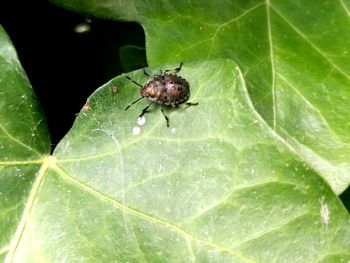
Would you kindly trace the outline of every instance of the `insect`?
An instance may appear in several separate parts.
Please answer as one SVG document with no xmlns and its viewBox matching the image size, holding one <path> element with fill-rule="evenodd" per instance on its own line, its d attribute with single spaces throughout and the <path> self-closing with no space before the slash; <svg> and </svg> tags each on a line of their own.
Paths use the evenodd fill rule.
<svg viewBox="0 0 350 263">
<path fill-rule="evenodd" d="M 176 74 L 181 70 L 183 62 L 179 67 L 174 70 L 174 74 L 169 73 L 171 70 L 160 71 L 160 74 L 151 76 L 144 70 L 144 74 L 149 78 L 147 82 L 143 85 L 140 84 L 127 76 L 125 77 L 141 88 L 140 91 L 141 97 L 134 101 L 125 108 L 125 111 L 129 109 L 132 105 L 144 98 L 148 98 L 150 102 L 142 111 L 139 117 L 142 117 L 148 110 L 150 106 L 154 103 L 161 104 L 161 111 L 166 121 L 167 128 L 169 125 L 169 119 L 164 111 L 163 105 L 169 106 L 176 107 L 181 104 L 186 102 L 190 95 L 189 83 L 185 79 L 177 75 Z M 198 105 L 198 103 L 187 102 L 186 105 L 191 106 Z"/>
</svg>

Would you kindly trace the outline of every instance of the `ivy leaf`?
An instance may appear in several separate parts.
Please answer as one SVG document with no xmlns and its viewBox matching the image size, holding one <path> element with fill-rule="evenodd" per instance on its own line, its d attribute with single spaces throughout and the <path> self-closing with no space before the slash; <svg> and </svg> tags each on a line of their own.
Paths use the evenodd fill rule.
<svg viewBox="0 0 350 263">
<path fill-rule="evenodd" d="M 303 105 L 310 106 L 307 96 L 296 87 L 297 96 L 280 83 L 285 69 L 297 74 L 292 62 L 288 63 L 294 53 L 290 50 L 282 57 L 283 63 L 277 63 L 278 53 L 286 49 L 276 46 L 276 24 L 272 18 L 281 13 L 278 3 L 229 2 L 221 3 L 222 16 L 214 17 L 215 6 L 194 5 L 192 10 L 185 2 L 179 1 L 173 6 L 167 2 L 122 2 L 109 0 L 101 2 L 83 1 L 65 1 L 68 6 L 108 18 L 136 20 L 145 25 L 148 39 L 151 35 L 149 25 L 167 25 L 159 33 L 171 31 L 176 23 L 176 30 L 168 35 L 169 49 L 154 49 L 154 44 L 147 47 L 149 61 L 154 64 L 158 55 L 165 55 L 156 62 L 167 64 L 147 69 L 148 74 L 158 74 L 160 70 L 177 68 L 180 60 L 185 62 L 180 74 L 189 81 L 191 88 L 190 102 L 199 102 L 197 106 L 164 109 L 171 122 L 168 129 L 159 106 L 155 105 L 145 114 L 145 124 L 136 119 L 149 102 L 144 99 L 125 111 L 125 107 L 139 97 L 139 87 L 126 79 L 124 75 L 115 78 L 92 94 L 80 112 L 73 127 L 50 156 L 48 132 L 38 104 L 6 34 L 0 30 L 0 65 L 1 145 L 6 151 L 1 151 L 0 222 L 0 260 L 8 262 L 63 262 L 103 261 L 108 262 L 345 262 L 350 261 L 350 216 L 328 183 L 339 192 L 347 185 L 347 144 L 340 140 L 341 149 L 329 147 L 322 141 L 321 146 L 304 143 L 283 125 L 295 128 L 304 119 L 304 125 L 296 131 L 303 135 L 311 124 L 316 127 L 320 120 L 304 117 L 321 116 L 326 121 L 323 111 L 314 106 L 314 111 L 303 111 Z M 233 14 L 239 16 L 231 21 L 239 30 L 257 28 L 268 37 L 259 39 L 261 50 L 251 42 L 232 34 L 250 59 L 244 60 L 232 47 L 226 49 L 223 41 L 209 49 L 191 45 L 191 32 L 184 30 L 189 41 L 178 45 L 180 52 L 187 44 L 191 52 L 173 53 L 176 47 L 175 38 L 190 22 L 215 25 L 215 18 L 223 25 L 213 40 L 231 27 L 224 22 Z M 127 75 L 142 85 L 147 79 L 141 69 Z M 311 71 L 319 55 L 313 54 L 308 61 L 298 62 Z M 327 149 L 328 158 L 318 159 L 315 145 Z M 321 129 L 310 129 L 308 135 L 315 139 L 314 134 L 335 127 L 328 123 Z M 328 76 L 337 82 L 343 79 L 335 67 Z M 295 45 L 305 54 L 312 54 L 302 45 Z M 231 59 L 210 59 L 219 56 L 237 59 L 239 66 Z M 242 24 L 235 24 L 248 18 L 254 19 Z M 258 63 L 250 64 L 256 57 L 260 58 Z M 344 161 L 341 166 L 331 160 Z M 344 171 L 339 176 L 333 177 L 337 171 Z M 284 124 L 277 119 L 286 116 Z M 284 104 L 280 104 L 279 96 L 283 96 Z M 29 105 L 30 110 L 17 105 Z M 249 54 L 246 44 L 255 55 Z M 346 7 L 340 2 L 333 5 Z M 224 9 L 227 3 L 232 9 Z M 304 96 L 303 104 L 298 100 Z M 333 136 L 326 143 L 332 143 Z"/>
<path fill-rule="evenodd" d="M 141 61 L 140 58 L 144 58 L 145 56 L 145 50 L 143 47 L 139 47 L 134 45 L 123 45 L 119 50 L 119 56 L 121 65 L 123 69 L 123 72 L 127 72 L 141 68 L 143 68 L 147 66 L 147 65 L 146 61 Z"/>
<path fill-rule="evenodd" d="M 36 179 L 42 175 L 40 168 L 45 156 L 50 154 L 50 141 L 45 118 L 35 96 L 25 73 L 21 66 L 16 53 L 8 37 L 0 25 L 0 234 L 0 261 L 2 262 L 9 248 L 9 238 L 12 236 L 19 238 L 22 232 L 18 231 L 19 226 L 23 226 L 25 218 L 20 216 L 29 212 L 29 207 L 26 207 L 31 190 L 37 183 Z"/>
<path fill-rule="evenodd" d="M 350 43 L 349 19 L 350 7 L 345 1 L 325 1 L 301 0 L 295 1 L 267 0 L 242 1 L 238 0 L 204 2 L 172 1 L 146 1 L 142 0 L 124 1 L 50 0 L 57 4 L 73 10 L 105 18 L 126 20 L 139 22 L 145 30 L 148 62 L 151 66 L 163 63 L 215 58 L 229 58 L 235 60 L 242 70 L 254 106 L 259 113 L 280 136 L 331 185 L 333 190 L 338 194 L 344 191 L 350 183 L 350 111 L 349 107 L 350 63 L 349 51 Z"/>
<path fill-rule="evenodd" d="M 228 59 L 187 63 L 183 67 L 180 74 L 190 82 L 192 94 L 189 100 L 200 104 L 192 107 L 166 108 L 171 127 L 167 128 L 159 106 L 155 105 L 145 116 L 145 124 L 138 123 L 137 116 L 148 103 L 143 100 L 124 112 L 125 107 L 139 96 L 138 87 L 123 76 L 117 77 L 96 91 L 87 101 L 70 131 L 57 147 L 53 155 L 44 159 L 39 175 L 26 205 L 30 208 L 23 215 L 17 231 L 22 234 L 13 236 L 6 261 L 38 261 L 40 257 L 50 262 L 66 260 L 72 261 L 173 262 L 197 261 L 202 262 L 302 262 L 338 260 L 350 260 L 349 215 L 333 192 L 307 164 L 291 151 L 289 146 L 272 130 L 254 109 L 249 98 L 242 74 L 236 64 Z M 143 83 L 147 78 L 141 69 L 127 75 L 137 82 Z M 149 74 L 157 74 L 160 68 L 147 69 Z M 163 67 L 169 69 L 178 66 L 173 64 Z M 135 133 L 134 127 L 140 127 L 140 133 Z"/>
</svg>

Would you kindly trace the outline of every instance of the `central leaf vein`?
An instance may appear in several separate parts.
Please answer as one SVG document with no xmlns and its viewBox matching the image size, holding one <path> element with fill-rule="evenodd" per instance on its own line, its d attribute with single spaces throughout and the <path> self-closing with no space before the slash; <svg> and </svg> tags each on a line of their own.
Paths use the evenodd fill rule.
<svg viewBox="0 0 350 263">
<path fill-rule="evenodd" d="M 198 238 L 187 232 L 175 225 L 160 218 L 156 217 L 153 215 L 149 215 L 145 213 L 129 207 L 126 205 L 102 193 L 79 181 L 70 175 L 61 168 L 55 164 L 51 167 L 59 174 L 64 178 L 74 184 L 79 188 L 91 194 L 104 201 L 109 202 L 113 204 L 128 213 L 135 215 L 148 221 L 150 221 L 166 227 L 176 232 L 181 235 L 185 238 L 188 238 L 197 242 L 203 245 L 214 248 L 218 250 L 229 254 L 235 257 L 237 257 L 245 262 L 250 262 L 252 261 L 237 252 L 233 250 L 223 246 Z"/>
<path fill-rule="evenodd" d="M 275 132 L 276 128 L 276 123 L 277 119 L 276 112 L 276 103 L 275 84 L 275 68 L 274 57 L 272 33 L 271 24 L 270 5 L 270 1 L 266 0 L 266 4 L 267 24 L 268 33 L 269 51 L 270 55 L 271 71 L 271 83 L 272 97 L 273 125 L 273 129 Z"/>
</svg>

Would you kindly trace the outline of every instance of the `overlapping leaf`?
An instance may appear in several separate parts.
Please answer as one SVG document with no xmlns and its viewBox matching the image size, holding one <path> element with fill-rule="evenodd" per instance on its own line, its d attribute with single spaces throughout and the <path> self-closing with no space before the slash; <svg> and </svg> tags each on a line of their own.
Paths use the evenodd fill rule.
<svg viewBox="0 0 350 263">
<path fill-rule="evenodd" d="M 125 106 L 138 97 L 138 87 L 123 76 L 118 77 L 97 90 L 87 101 L 71 130 L 55 150 L 53 156 L 48 157 L 48 136 L 42 116 L 7 36 L 1 31 L 1 80 L 1 117 L 1 144 L 7 151 L 1 151 L 1 258 L 11 262 L 87 262 L 197 262 L 346 262 L 350 260 L 349 216 L 339 200 L 320 175 L 339 193 L 348 183 L 348 135 L 345 131 L 347 111 L 347 81 L 346 46 L 337 41 L 334 45 L 326 42 L 333 33 L 329 28 L 316 36 L 317 27 L 306 27 L 313 18 L 319 28 L 331 21 L 345 21 L 346 3 L 325 1 L 317 6 L 308 1 L 290 3 L 245 1 L 225 1 L 206 6 L 196 3 L 189 7 L 187 2 L 122 1 L 64 1 L 67 7 L 108 18 L 140 21 L 146 29 L 148 59 L 151 64 L 177 61 L 164 67 L 170 69 L 178 66 L 179 61 L 185 61 L 181 74 L 191 85 L 191 101 L 198 102 L 199 106 L 165 110 L 172 127 L 166 128 L 165 121 L 158 107 L 147 113 L 145 125 L 137 124 L 137 116 L 148 103 L 144 100 L 124 112 Z M 141 70 L 127 74 L 141 84 L 147 79 Z M 210 60 L 215 57 L 235 58 L 243 72 L 229 59 Z M 342 31 L 343 39 L 349 37 L 340 24 L 334 27 Z M 317 10 L 326 10 L 324 16 L 316 17 Z M 161 68 L 155 67 L 149 71 L 157 74 Z"/>
<path fill-rule="evenodd" d="M 34 95 L 27 77 L 18 60 L 17 55 L 8 37 L 0 25 L 0 234 L 0 261 L 2 261 L 10 248 L 9 244 L 12 236 L 19 237 L 20 233 L 18 226 L 22 224 L 21 217 L 25 210 L 27 201 L 37 174 L 41 166 L 45 155 L 50 154 L 49 136 L 45 119 Z"/>
<path fill-rule="evenodd" d="M 143 1 L 87 1 L 51 0 L 70 9 L 106 18 L 130 20 L 141 22 L 146 32 L 147 57 L 150 65 L 172 62 L 186 61 L 221 57 L 234 59 L 242 69 L 254 106 L 275 131 L 283 137 L 298 153 L 307 162 L 330 184 L 335 192 L 340 193 L 350 184 L 350 136 L 348 131 L 350 126 L 349 94 L 350 77 L 349 60 L 350 34 L 349 5 L 343 0 L 336 1 L 324 0 L 320 2 L 308 1 L 255 0 L 247 1 L 232 0 L 228 1 Z"/>
<path fill-rule="evenodd" d="M 332 191 L 309 165 L 299 158 L 281 138 L 271 129 L 254 109 L 249 99 L 243 78 L 237 66 L 230 59 L 187 63 L 180 74 L 190 82 L 192 89 L 191 101 L 200 103 L 195 107 L 184 107 L 166 110 L 171 127 L 167 128 L 159 107 L 155 107 L 147 114 L 144 126 L 137 123 L 137 115 L 148 104 L 143 101 L 124 112 L 125 106 L 138 97 L 138 87 L 123 76 L 118 77 L 95 92 L 80 113 L 72 129 L 56 148 L 53 158 L 46 159 L 41 180 L 41 187 L 30 204 L 31 210 L 16 248 L 8 257 L 14 261 L 35 260 L 41 257 L 50 262 L 62 261 L 62 255 L 70 261 L 177 262 L 197 261 L 205 262 L 310 262 L 332 257 L 348 260 L 350 243 L 348 214 Z M 142 70 L 127 75 L 139 82 L 146 81 Z M 140 127 L 140 134 L 132 132 L 135 126 Z M 152 73 L 159 72 L 159 68 L 154 68 Z"/>
</svg>

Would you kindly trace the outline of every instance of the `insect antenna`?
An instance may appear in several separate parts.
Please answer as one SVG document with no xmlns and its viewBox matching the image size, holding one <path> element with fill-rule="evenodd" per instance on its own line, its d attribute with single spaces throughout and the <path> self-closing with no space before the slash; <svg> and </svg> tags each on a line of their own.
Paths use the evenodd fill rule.
<svg viewBox="0 0 350 263">
<path fill-rule="evenodd" d="M 146 97 L 141 97 L 131 103 L 126 107 L 124 111 L 128 110 L 131 106 L 139 101 L 144 98 Z"/>
</svg>

